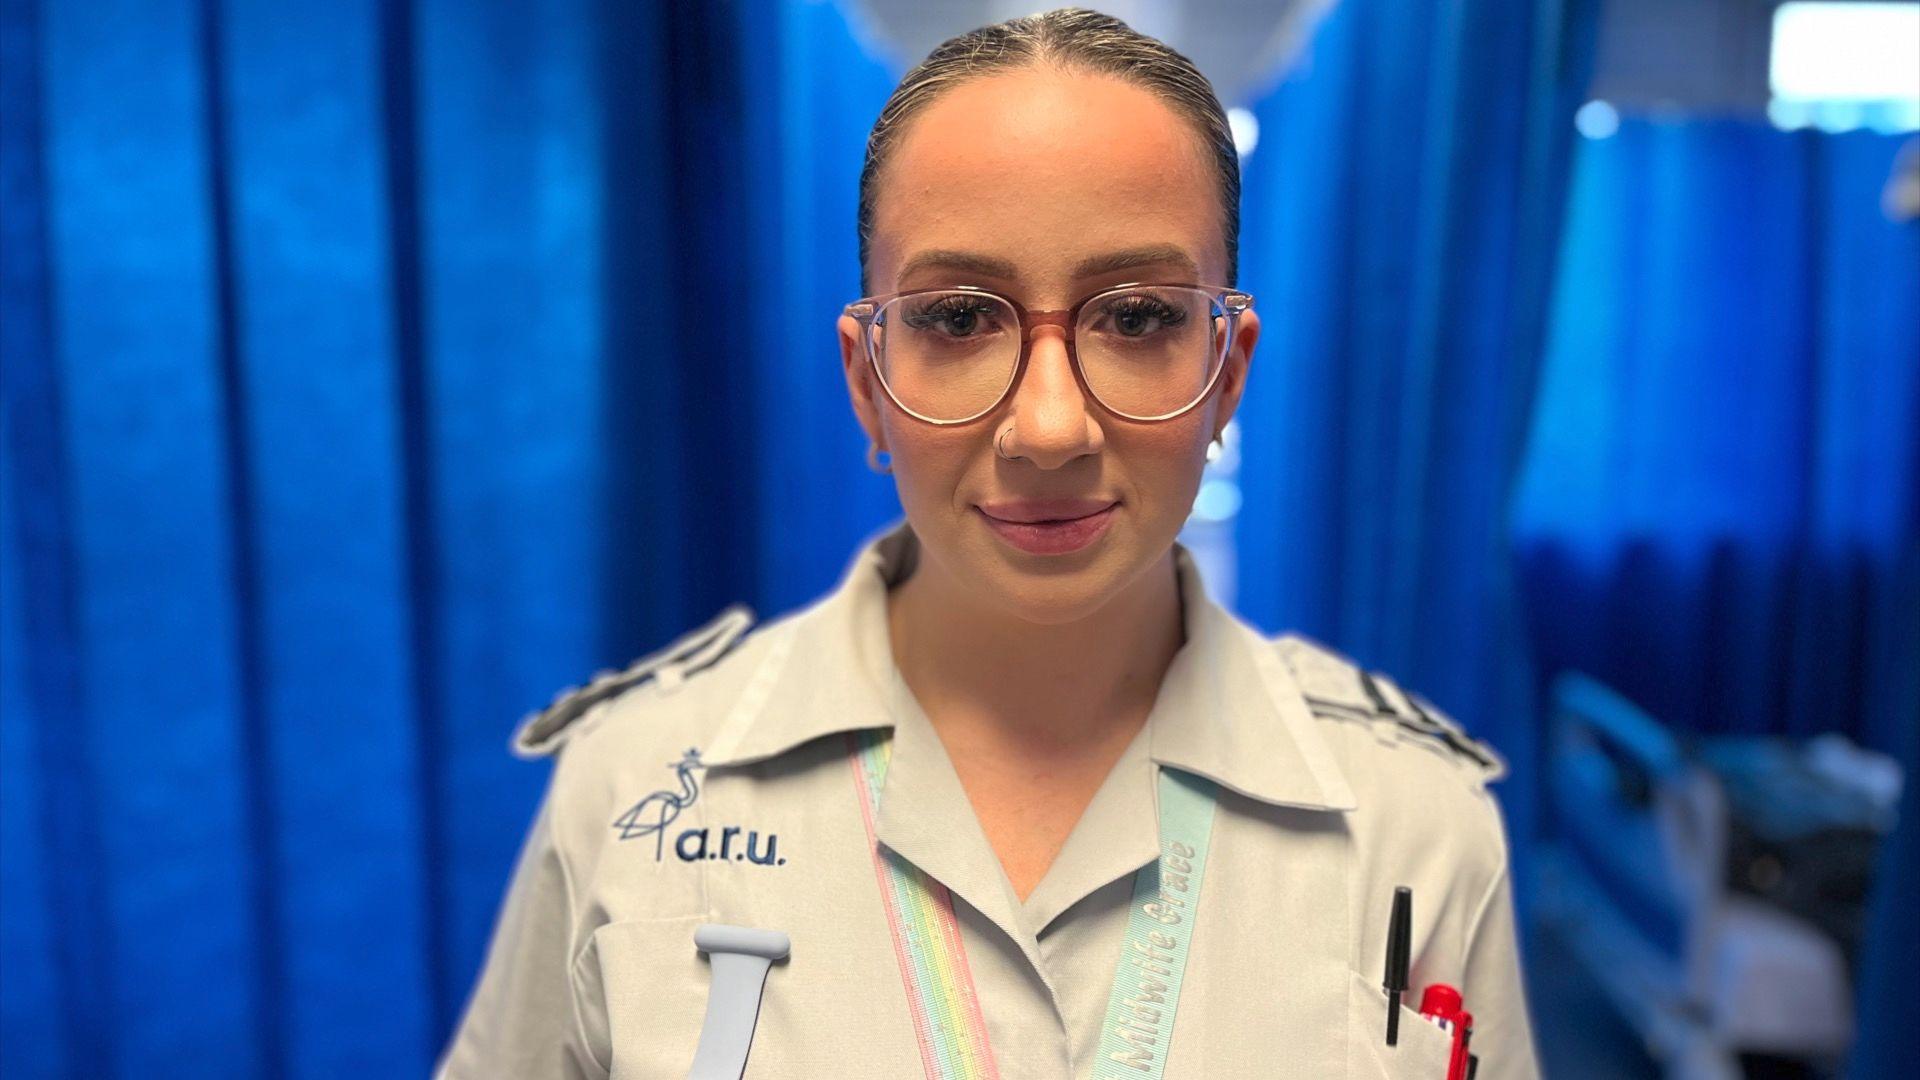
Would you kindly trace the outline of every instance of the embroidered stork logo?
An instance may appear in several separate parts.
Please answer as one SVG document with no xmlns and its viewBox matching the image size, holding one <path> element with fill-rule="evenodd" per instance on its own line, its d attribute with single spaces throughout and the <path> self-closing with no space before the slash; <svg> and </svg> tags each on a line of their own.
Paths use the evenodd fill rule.
<svg viewBox="0 0 1920 1080">
<path fill-rule="evenodd" d="M 652 834 L 656 839 L 656 861 L 663 857 L 664 829 L 675 820 L 684 809 L 695 802 L 700 790 L 695 771 L 704 767 L 700 759 L 698 748 L 689 748 L 679 762 L 668 765 L 676 771 L 681 787 L 679 791 L 656 791 L 633 805 L 612 824 L 619 831 L 618 839 L 623 841 Z"/>
</svg>

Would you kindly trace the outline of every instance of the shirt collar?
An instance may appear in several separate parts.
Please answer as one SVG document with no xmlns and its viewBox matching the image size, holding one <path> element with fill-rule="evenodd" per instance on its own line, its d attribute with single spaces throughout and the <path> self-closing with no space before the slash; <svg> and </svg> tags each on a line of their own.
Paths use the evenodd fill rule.
<svg viewBox="0 0 1920 1080">
<path fill-rule="evenodd" d="M 1149 754 L 1156 762 L 1207 777 L 1240 794 L 1271 804 L 1329 810 L 1354 809 L 1354 795 L 1276 646 L 1212 600 L 1190 550 L 1176 542 L 1174 552 L 1182 593 L 1186 641 L 1169 667 L 1148 723 Z M 918 538 L 903 518 L 867 539 L 833 591 L 814 604 L 764 629 L 772 638 L 766 655 L 727 715 L 703 760 L 711 768 L 768 759 L 828 734 L 895 725 L 890 705 L 895 676 L 886 611 L 887 588 L 911 570 L 918 557 Z"/>
<path fill-rule="evenodd" d="M 771 638 L 766 654 L 701 759 L 709 767 L 743 764 L 775 756 L 828 734 L 894 725 L 888 701 L 894 670 L 886 611 L 888 585 L 904 576 L 917 558 L 917 538 L 903 519 L 865 539 L 834 590 L 812 604 L 762 629 Z"/>
</svg>

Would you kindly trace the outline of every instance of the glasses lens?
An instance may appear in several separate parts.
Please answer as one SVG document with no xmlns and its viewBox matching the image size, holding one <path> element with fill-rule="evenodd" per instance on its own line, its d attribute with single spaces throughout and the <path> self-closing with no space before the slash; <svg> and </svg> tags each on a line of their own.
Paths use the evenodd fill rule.
<svg viewBox="0 0 1920 1080">
<path fill-rule="evenodd" d="M 919 293 L 888 302 L 877 315 L 872 326 L 880 376 L 899 403 L 910 411 L 935 420 L 970 419 L 992 406 L 1007 388 L 1018 359 L 1021 333 L 1017 313 L 1007 302 L 996 297 L 961 291 Z"/>
<path fill-rule="evenodd" d="M 1207 291 L 1182 287 L 1142 286 L 1100 295 L 1082 307 L 1075 333 L 1077 353 L 1090 388 L 1107 408 L 1135 419 L 1153 419 L 1177 412 L 1193 404 L 1209 387 L 1224 355 L 1229 322 Z"/>
</svg>

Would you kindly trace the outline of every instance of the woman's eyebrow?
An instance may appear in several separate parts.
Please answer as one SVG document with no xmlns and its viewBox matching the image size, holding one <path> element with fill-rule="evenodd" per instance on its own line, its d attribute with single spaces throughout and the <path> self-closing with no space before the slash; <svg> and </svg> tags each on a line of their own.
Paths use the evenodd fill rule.
<svg viewBox="0 0 1920 1080">
<path fill-rule="evenodd" d="M 1154 264 L 1171 264 L 1190 279 L 1197 275 L 1197 263 L 1182 249 L 1174 244 L 1145 245 L 1091 256 L 1076 264 L 1072 271 L 1075 278 L 1086 278 L 1138 266 Z M 916 253 L 905 262 L 898 276 L 902 282 L 917 271 L 933 268 L 974 273 L 1010 281 L 1019 279 L 1018 268 L 1010 261 L 979 253 L 945 249 L 933 249 Z"/>
<path fill-rule="evenodd" d="M 1198 275 L 1197 264 L 1182 248 L 1171 244 L 1152 244 L 1089 257 L 1076 265 L 1073 270 L 1075 278 L 1086 278 L 1137 266 L 1153 264 L 1172 264 L 1191 281 Z"/>
</svg>

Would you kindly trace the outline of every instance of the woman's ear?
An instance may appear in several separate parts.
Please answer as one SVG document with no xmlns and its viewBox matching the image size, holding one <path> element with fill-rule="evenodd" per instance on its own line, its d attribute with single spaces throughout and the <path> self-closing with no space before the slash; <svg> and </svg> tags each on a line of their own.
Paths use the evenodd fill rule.
<svg viewBox="0 0 1920 1080">
<path fill-rule="evenodd" d="M 1254 347 L 1259 337 L 1260 327 L 1258 313 L 1249 308 L 1236 320 L 1235 337 L 1223 362 L 1216 420 L 1216 429 L 1223 429 L 1235 412 L 1244 391 Z"/>
<path fill-rule="evenodd" d="M 858 421 L 870 440 L 885 449 L 879 417 L 879 407 L 875 395 L 874 374 L 865 352 L 863 327 L 853 316 L 841 315 L 836 324 L 838 341 L 843 364 L 843 372 L 852 407 Z"/>
</svg>

